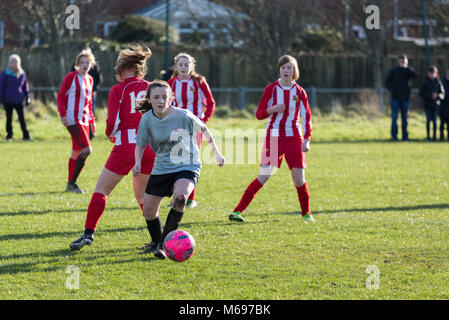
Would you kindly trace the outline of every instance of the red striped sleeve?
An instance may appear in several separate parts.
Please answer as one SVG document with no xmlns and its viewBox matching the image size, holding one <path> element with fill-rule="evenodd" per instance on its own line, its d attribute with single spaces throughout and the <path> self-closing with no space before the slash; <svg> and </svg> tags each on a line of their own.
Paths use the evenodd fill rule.
<svg viewBox="0 0 449 320">
<path fill-rule="evenodd" d="M 258 108 L 256 112 L 256 117 L 258 120 L 262 120 L 268 118 L 269 116 L 268 111 L 267 113 L 268 105 L 269 101 L 272 99 L 273 95 L 273 89 L 276 83 L 272 83 L 266 87 L 263 94 L 258 106 Z"/>
<path fill-rule="evenodd" d="M 70 88 L 74 78 L 77 72 L 76 71 L 70 73 L 65 76 L 61 85 L 60 89 L 58 93 L 57 98 L 58 111 L 60 115 L 60 117 L 63 117 L 67 115 L 67 109 L 68 97 L 67 93 Z"/>
<path fill-rule="evenodd" d="M 198 81 L 192 81 L 194 90 L 193 93 L 193 106 L 192 104 L 193 110 L 193 114 L 196 116 L 200 115 L 199 114 L 199 101 L 200 103 L 199 94 L 199 90 Z"/>
<path fill-rule="evenodd" d="M 309 105 L 308 98 L 307 94 L 303 88 L 301 88 L 301 97 L 300 95 L 301 103 L 301 113 L 303 125 L 304 139 L 309 139 L 311 138 L 312 130 L 311 111 Z"/>
<path fill-rule="evenodd" d="M 105 133 L 108 138 L 113 133 L 116 122 L 120 107 L 120 99 L 119 94 L 117 88 L 119 87 L 115 86 L 111 88 L 108 99 L 107 109 L 107 113 L 106 128 Z"/>
<path fill-rule="evenodd" d="M 199 83 L 199 85 L 204 99 L 203 103 L 205 104 L 205 112 L 204 116 L 202 120 L 206 123 L 212 116 L 215 110 L 216 103 L 214 99 L 209 86 L 207 82 L 205 80 Z"/>
</svg>

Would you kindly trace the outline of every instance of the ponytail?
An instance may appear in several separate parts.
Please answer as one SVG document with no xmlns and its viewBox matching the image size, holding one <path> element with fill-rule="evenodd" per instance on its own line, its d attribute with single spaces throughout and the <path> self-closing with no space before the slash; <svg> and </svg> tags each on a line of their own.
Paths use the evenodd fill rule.
<svg viewBox="0 0 449 320">
<path fill-rule="evenodd" d="M 151 103 L 146 100 L 141 101 L 137 102 L 137 105 L 136 110 L 144 114 L 149 111 L 153 108 Z"/>
</svg>

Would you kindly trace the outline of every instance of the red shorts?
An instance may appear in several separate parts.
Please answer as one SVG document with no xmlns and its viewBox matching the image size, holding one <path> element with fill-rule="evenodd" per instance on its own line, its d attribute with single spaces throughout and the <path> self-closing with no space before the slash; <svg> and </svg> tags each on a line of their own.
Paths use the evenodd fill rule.
<svg viewBox="0 0 449 320">
<path fill-rule="evenodd" d="M 79 125 L 81 124 L 77 124 L 66 127 L 70 134 L 72 139 L 72 149 L 76 151 L 79 151 L 83 149 L 91 146 L 90 142 L 89 133 L 89 126 Z"/>
<path fill-rule="evenodd" d="M 126 145 L 114 146 L 106 163 L 105 168 L 117 174 L 122 175 L 127 175 L 131 171 L 135 164 L 135 144 L 130 144 Z M 150 175 L 154 164 L 155 155 L 151 148 L 147 146 L 144 151 L 141 165 L 141 173 L 143 174 Z"/>
<path fill-rule="evenodd" d="M 301 137 L 284 137 L 286 138 L 273 137 L 267 136 L 262 150 L 260 165 L 268 165 L 280 168 L 284 155 L 289 168 L 291 171 L 294 168 L 307 168 L 306 163 L 306 158 L 305 154 L 302 150 L 302 145 L 303 141 Z"/>
</svg>

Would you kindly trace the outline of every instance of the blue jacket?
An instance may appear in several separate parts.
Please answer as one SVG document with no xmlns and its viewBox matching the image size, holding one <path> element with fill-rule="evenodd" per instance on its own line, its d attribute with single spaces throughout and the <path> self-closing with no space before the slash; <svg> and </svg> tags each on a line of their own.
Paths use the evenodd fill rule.
<svg viewBox="0 0 449 320">
<path fill-rule="evenodd" d="M 28 98 L 29 94 L 29 83 L 25 72 L 20 73 L 22 74 L 17 75 L 13 73 L 6 68 L 3 72 L 0 73 L 0 102 L 6 103 L 17 104 L 22 104 L 25 98 Z"/>
</svg>

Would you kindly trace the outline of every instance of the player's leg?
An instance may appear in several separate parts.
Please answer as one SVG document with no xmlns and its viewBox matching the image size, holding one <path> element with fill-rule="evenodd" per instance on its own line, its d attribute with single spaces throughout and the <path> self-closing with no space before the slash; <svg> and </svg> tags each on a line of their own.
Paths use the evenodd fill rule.
<svg viewBox="0 0 449 320">
<path fill-rule="evenodd" d="M 68 169 L 67 190 L 65 191 L 69 191 L 69 182 L 71 181 L 73 174 L 75 170 L 76 164 L 75 166 L 76 160 L 79 154 L 79 150 L 72 149 L 72 152 L 69 158 L 68 165 Z"/>
<path fill-rule="evenodd" d="M 198 177 L 192 172 L 185 171 L 179 174 L 176 179 L 173 186 L 173 198 L 172 207 L 167 217 L 165 225 L 161 236 L 161 240 L 158 244 L 156 249 L 154 253 L 157 258 L 163 259 L 165 258 L 165 254 L 162 249 L 163 241 L 168 234 L 178 228 L 179 224 L 182 219 L 187 201 L 188 197 L 196 185 Z"/>
<path fill-rule="evenodd" d="M 135 196 L 136 199 L 143 212 L 144 199 L 145 195 L 145 189 L 147 185 L 150 175 L 148 174 L 142 174 L 142 173 L 137 176 L 133 178 L 133 188 Z"/>
<path fill-rule="evenodd" d="M 155 155 L 149 146 L 147 146 L 144 151 L 144 154 L 142 158 L 142 164 L 141 173 L 137 176 L 133 178 L 133 187 L 135 196 L 137 201 L 142 209 L 143 210 L 145 191 L 154 165 Z M 130 158 L 130 171 L 134 165 L 135 161 L 134 156 L 134 147 L 132 152 L 130 151 L 132 155 Z"/>
<path fill-rule="evenodd" d="M 85 192 L 79 188 L 76 183 L 78 177 L 85 164 L 86 159 L 90 154 L 92 150 L 89 139 L 88 134 L 88 127 L 79 125 L 72 125 L 67 127 L 72 139 L 72 154 L 69 160 L 69 180 L 67 186 L 67 191 L 70 192 L 81 193 Z"/>
<path fill-rule="evenodd" d="M 269 179 L 273 173 L 276 167 L 269 165 L 261 165 L 259 171 L 257 178 L 252 181 L 247 188 L 242 196 L 241 200 L 235 208 L 233 212 L 228 218 L 232 221 L 244 222 L 243 213 L 251 203 L 255 196 L 264 185 Z"/>
<path fill-rule="evenodd" d="M 262 149 L 259 173 L 256 179 L 251 182 L 243 194 L 238 204 L 235 208 L 233 212 L 228 218 L 232 221 L 244 222 L 244 219 L 242 215 L 254 198 L 255 196 L 268 180 L 273 173 L 276 167 L 280 168 L 281 163 L 284 156 L 283 144 L 279 142 L 278 138 L 267 135 L 264 142 Z"/>
<path fill-rule="evenodd" d="M 305 175 L 305 168 L 293 168 L 291 171 L 292 178 L 296 189 L 301 209 L 301 214 L 304 219 L 314 221 L 310 209 L 310 195 L 308 187 L 306 182 Z"/>
<path fill-rule="evenodd" d="M 287 144 L 285 155 L 286 161 L 289 167 L 291 174 L 297 193 L 299 202 L 301 209 L 301 214 L 304 219 L 308 221 L 314 221 L 310 211 L 310 195 L 305 176 L 305 169 L 307 169 L 305 152 L 302 151 L 303 139 L 294 139 Z"/>
<path fill-rule="evenodd" d="M 74 162 L 74 168 L 72 176 L 69 182 L 70 187 L 71 186 L 75 189 L 75 193 L 76 192 L 80 190 L 83 192 L 77 192 L 80 193 L 84 193 L 77 185 L 76 183 L 79 176 L 81 172 L 85 165 L 86 160 L 91 153 L 93 149 L 89 146 L 84 148 L 79 151 L 75 161 Z"/>
<path fill-rule="evenodd" d="M 160 205 L 163 197 L 148 194 L 144 193 L 144 199 L 143 212 L 151 239 L 151 242 L 144 247 L 142 253 L 147 253 L 154 252 L 157 246 L 161 241 L 162 231 L 162 226 L 159 214 Z"/>
<path fill-rule="evenodd" d="M 186 208 L 194 208 L 198 206 L 198 205 L 195 199 L 196 191 L 196 187 L 195 187 L 189 196 L 186 204 Z M 201 132 L 198 132 L 197 135 L 196 139 L 199 150 L 200 153 L 201 151 L 202 144 L 203 138 L 203 136 Z"/>
<path fill-rule="evenodd" d="M 121 180 L 124 176 L 115 173 L 105 168 L 103 168 L 88 207 L 85 225 L 85 231 L 81 237 L 70 244 L 70 248 L 74 250 L 80 250 L 85 245 L 90 245 L 93 241 L 93 236 L 96 230 L 99 220 L 104 212 L 106 204 L 106 200 L 109 195 Z"/>
</svg>

